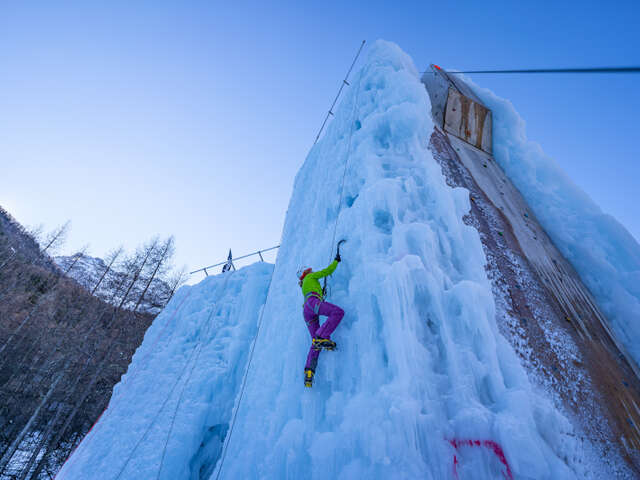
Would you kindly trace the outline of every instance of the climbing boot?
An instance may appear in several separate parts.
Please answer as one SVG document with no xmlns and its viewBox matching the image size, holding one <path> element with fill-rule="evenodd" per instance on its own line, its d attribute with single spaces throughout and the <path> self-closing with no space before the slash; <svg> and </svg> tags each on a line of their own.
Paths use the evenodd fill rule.
<svg viewBox="0 0 640 480">
<path fill-rule="evenodd" d="M 305 369 L 304 374 L 304 383 L 305 387 L 310 388 L 312 387 L 314 375 L 315 373 L 313 369 Z"/>
<path fill-rule="evenodd" d="M 335 350 L 337 346 L 336 343 L 329 339 L 327 339 L 319 337 L 315 337 L 312 341 L 314 348 L 318 350 L 322 348 L 331 351 Z"/>
</svg>

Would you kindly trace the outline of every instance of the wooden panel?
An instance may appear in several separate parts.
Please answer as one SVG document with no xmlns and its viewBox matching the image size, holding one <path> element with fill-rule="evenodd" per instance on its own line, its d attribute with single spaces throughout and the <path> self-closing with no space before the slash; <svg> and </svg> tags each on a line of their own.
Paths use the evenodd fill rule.
<svg viewBox="0 0 640 480">
<path fill-rule="evenodd" d="M 640 478 L 640 371 L 610 330 L 606 319 L 576 272 L 551 241 L 522 196 L 492 157 L 452 134 L 443 133 L 436 128 L 431 138 L 430 147 L 449 185 L 468 189 L 470 194 L 470 210 L 463 220 L 478 229 L 487 260 L 486 267 L 496 302 L 496 322 L 501 332 L 511 344 L 535 384 L 542 379 L 542 386 L 550 392 L 553 400 L 574 414 L 568 417 L 582 438 L 588 438 L 596 448 L 603 447 L 599 454 L 612 471 L 605 478 Z M 625 459 L 631 471 L 617 471 L 622 465 L 621 459 Z"/>
<path fill-rule="evenodd" d="M 432 68 L 424 73 L 421 80 L 425 86 L 429 94 L 431 105 L 431 114 L 435 123 L 441 128 L 444 128 L 444 117 L 450 83 L 448 79 L 439 71 L 432 67 Z"/>
<path fill-rule="evenodd" d="M 640 379 L 640 371 L 632 358 L 610 330 L 608 323 L 589 291 L 584 285 L 570 263 L 560 253 L 537 220 L 520 193 L 492 157 L 470 147 L 457 138 L 448 137 L 460 161 L 486 196 L 501 212 L 510 224 L 514 235 L 525 256 L 539 276 L 545 286 L 556 299 L 567 317 L 582 338 L 592 342 L 600 342 L 616 356 L 620 354 L 624 357 L 636 376 Z M 640 447 L 640 430 L 638 436 L 638 444 Z"/>
<path fill-rule="evenodd" d="M 451 86 L 449 89 L 444 122 L 444 130 L 449 133 L 482 150 L 488 153 L 492 154 L 492 121 L 491 112 L 487 108 L 463 95 L 455 88 Z"/>
</svg>

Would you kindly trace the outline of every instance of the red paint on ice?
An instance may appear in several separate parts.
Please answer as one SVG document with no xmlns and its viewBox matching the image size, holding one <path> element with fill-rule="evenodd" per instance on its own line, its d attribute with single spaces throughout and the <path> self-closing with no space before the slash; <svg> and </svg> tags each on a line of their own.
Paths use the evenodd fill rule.
<svg viewBox="0 0 640 480">
<path fill-rule="evenodd" d="M 449 441 L 456 450 L 461 446 L 476 447 L 484 447 L 490 449 L 495 454 L 506 469 L 505 477 L 509 480 L 513 480 L 513 476 L 502 447 L 496 442 L 492 440 L 482 440 L 460 439 L 453 439 Z M 455 480 L 459 478 L 457 471 L 458 459 L 456 454 L 454 454 L 453 461 L 453 471 Z"/>
</svg>

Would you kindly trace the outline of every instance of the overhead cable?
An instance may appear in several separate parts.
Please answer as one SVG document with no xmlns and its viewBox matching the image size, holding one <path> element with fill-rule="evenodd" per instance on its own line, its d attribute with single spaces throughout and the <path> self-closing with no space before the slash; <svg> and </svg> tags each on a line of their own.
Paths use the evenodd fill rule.
<svg viewBox="0 0 640 480">
<path fill-rule="evenodd" d="M 557 68 L 535 69 L 522 69 L 500 70 L 476 70 L 454 71 L 445 70 L 447 74 L 513 74 L 522 73 L 526 74 L 541 73 L 640 73 L 640 66 L 628 66 L 626 67 L 602 67 L 580 68 Z M 438 70 L 442 70 L 442 68 L 436 65 L 432 65 Z"/>
</svg>

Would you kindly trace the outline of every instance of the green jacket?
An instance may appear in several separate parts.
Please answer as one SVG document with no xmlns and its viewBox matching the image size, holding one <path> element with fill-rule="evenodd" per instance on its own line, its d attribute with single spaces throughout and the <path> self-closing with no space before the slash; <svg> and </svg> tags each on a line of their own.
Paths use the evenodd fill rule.
<svg viewBox="0 0 640 480">
<path fill-rule="evenodd" d="M 302 292 L 306 300 L 308 294 L 313 292 L 322 297 L 322 288 L 319 279 L 330 275 L 334 272 L 338 265 L 338 261 L 334 260 L 328 267 L 322 270 L 316 272 L 312 272 L 306 275 L 303 280 L 302 287 Z"/>
</svg>

